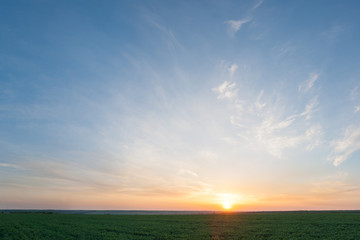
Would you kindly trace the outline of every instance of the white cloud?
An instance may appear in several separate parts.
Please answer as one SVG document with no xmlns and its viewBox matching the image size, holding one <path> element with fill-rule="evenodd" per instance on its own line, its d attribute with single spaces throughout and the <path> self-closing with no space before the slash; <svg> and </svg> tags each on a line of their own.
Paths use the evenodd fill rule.
<svg viewBox="0 0 360 240">
<path fill-rule="evenodd" d="M 229 20 L 224 23 L 226 23 L 228 24 L 230 28 L 229 29 L 229 33 L 232 37 L 233 36 L 237 33 L 236 32 L 240 30 L 243 25 L 251 21 L 252 19 L 252 17 L 250 16 L 243 19 L 235 20 Z M 264 0 L 260 0 L 255 3 L 255 5 L 249 10 L 249 14 L 250 13 L 262 5 L 263 1 Z"/>
<path fill-rule="evenodd" d="M 359 93 L 358 91 L 359 87 L 360 86 L 357 86 L 351 90 L 350 93 L 350 99 L 354 101 L 358 97 Z"/>
<path fill-rule="evenodd" d="M 355 105 L 354 111 L 355 113 L 360 111 L 360 105 L 356 106 Z"/>
<path fill-rule="evenodd" d="M 334 166 L 336 166 L 340 165 L 343 162 L 353 153 L 359 150 L 360 150 L 360 127 L 356 128 L 352 126 L 349 126 L 345 131 L 342 138 L 335 141 L 331 144 L 334 146 L 332 155 L 328 158 L 333 162 Z"/>
<path fill-rule="evenodd" d="M 263 142 L 269 153 L 274 156 L 278 158 L 282 158 L 283 152 L 285 149 L 294 147 L 300 144 L 302 140 L 300 136 L 278 136 L 274 137 L 269 137 L 264 141 Z"/>
<path fill-rule="evenodd" d="M 228 23 L 230 27 L 230 35 L 234 36 L 236 32 L 240 30 L 243 24 L 247 23 L 251 21 L 251 18 L 244 18 L 246 19 L 238 20 L 230 20 L 226 21 L 227 25 Z"/>
<path fill-rule="evenodd" d="M 232 64 L 228 69 L 229 73 L 230 71 L 230 76 L 233 76 L 238 68 L 238 65 L 236 64 Z"/>
<path fill-rule="evenodd" d="M 318 106 L 318 102 L 317 97 L 316 95 L 306 106 L 304 112 L 301 113 L 301 116 L 305 116 L 306 120 L 310 120 L 311 118 L 311 114 L 317 109 L 314 109 Z"/>
<path fill-rule="evenodd" d="M 253 10 L 257 9 L 259 7 L 263 4 L 263 0 L 259 0 L 254 6 L 252 9 Z"/>
<path fill-rule="evenodd" d="M 193 171 L 186 169 L 180 169 L 178 172 L 179 175 L 189 176 L 198 178 L 199 177 L 197 173 Z"/>
<path fill-rule="evenodd" d="M 259 110 L 260 110 L 266 106 L 266 103 L 264 102 L 261 103 L 261 99 L 264 93 L 264 90 L 262 90 L 259 94 L 257 98 L 255 103 L 254 104 L 256 109 Z"/>
<path fill-rule="evenodd" d="M 275 47 L 273 49 L 276 53 L 278 58 L 281 58 L 286 56 L 294 52 L 296 48 L 289 42 L 287 42 L 283 44 Z"/>
<path fill-rule="evenodd" d="M 4 163 L 0 163 L 0 167 L 16 168 L 20 168 L 18 166 L 14 164 Z"/>
<path fill-rule="evenodd" d="M 316 82 L 319 77 L 319 74 L 317 73 L 311 73 L 308 79 L 301 84 L 298 88 L 299 92 L 305 93 L 309 91 L 313 86 L 315 82 Z"/>
<path fill-rule="evenodd" d="M 309 121 L 313 112 L 318 104 L 317 97 L 314 97 L 307 105 L 304 112 L 287 114 L 283 110 L 285 106 L 265 95 L 264 89 L 257 94 L 255 99 L 246 100 L 240 99 L 241 94 L 232 94 L 233 92 L 238 93 L 239 91 L 234 83 L 223 82 L 219 87 L 212 89 L 219 93 L 218 99 L 228 97 L 232 97 L 231 106 L 232 112 L 230 116 L 230 122 L 237 130 L 238 139 L 234 139 L 239 145 L 244 141 L 251 146 L 252 149 L 260 149 L 278 158 L 282 157 L 285 150 L 303 145 L 307 151 L 311 151 L 321 145 L 322 131 L 321 125 L 311 124 L 311 126 Z M 242 103 L 240 108 L 235 107 L 237 103 Z"/>
<path fill-rule="evenodd" d="M 331 29 L 328 30 L 321 33 L 321 37 L 322 36 L 328 39 L 333 39 L 337 37 L 343 32 L 348 29 L 348 27 L 344 25 L 342 25 L 336 24 L 332 26 Z"/>
<path fill-rule="evenodd" d="M 282 157 L 283 150 L 287 148 L 293 147 L 297 145 L 300 141 L 299 136 L 293 135 L 286 133 L 286 129 L 293 123 L 293 119 L 289 118 L 282 120 L 276 120 L 274 116 L 267 114 L 263 119 L 260 125 L 255 126 L 256 138 L 258 144 L 262 145 L 268 153 L 278 158 Z"/>
<path fill-rule="evenodd" d="M 316 125 L 307 129 L 305 133 L 306 138 L 308 142 L 308 146 L 307 144 L 306 149 L 308 151 L 311 151 L 317 147 L 321 145 L 322 141 L 321 140 L 323 133 L 321 125 Z"/>
<path fill-rule="evenodd" d="M 265 127 L 263 126 L 259 127 L 257 131 L 257 137 L 258 143 L 262 144 L 267 152 L 272 155 L 278 158 L 282 158 L 283 152 L 287 149 L 297 147 L 303 144 L 306 144 L 306 151 L 312 151 L 317 147 L 321 145 L 322 129 L 320 125 L 312 126 L 308 128 L 296 130 L 291 126 L 297 119 L 293 119 L 289 118 L 279 122 L 275 122 Z M 305 130 L 305 134 L 301 133 Z"/>
<path fill-rule="evenodd" d="M 144 15 L 145 19 L 149 22 L 148 23 L 156 28 L 164 35 L 164 39 L 170 49 L 176 48 L 185 49 L 175 36 L 171 29 L 162 24 L 161 23 L 159 16 L 149 11 L 147 11 Z"/>
<path fill-rule="evenodd" d="M 307 150 L 310 151 L 321 144 L 321 134 L 319 134 L 321 131 L 314 127 L 309 128 L 304 130 L 294 131 L 296 129 L 292 126 L 295 121 L 299 121 L 299 115 L 291 115 L 283 119 L 275 119 L 275 117 L 271 115 L 267 115 L 264 119 L 260 125 L 256 127 L 256 136 L 258 144 L 263 145 L 266 151 L 270 154 L 278 158 L 282 157 L 284 150 L 295 147 L 301 144 L 305 143 L 308 145 Z M 305 131 L 305 135 L 301 132 Z"/>
<path fill-rule="evenodd" d="M 231 83 L 227 81 L 226 81 L 217 87 L 212 89 L 213 91 L 218 93 L 218 99 L 222 99 L 226 98 L 231 99 L 235 97 L 237 93 L 237 89 L 235 89 L 236 83 Z"/>
<path fill-rule="evenodd" d="M 292 124 L 295 119 L 293 116 L 290 116 L 283 120 L 274 120 L 274 117 L 270 115 L 270 116 L 265 117 L 260 127 L 261 132 L 267 133 L 269 134 L 274 132 L 274 131 L 283 129 L 288 127 Z"/>
</svg>

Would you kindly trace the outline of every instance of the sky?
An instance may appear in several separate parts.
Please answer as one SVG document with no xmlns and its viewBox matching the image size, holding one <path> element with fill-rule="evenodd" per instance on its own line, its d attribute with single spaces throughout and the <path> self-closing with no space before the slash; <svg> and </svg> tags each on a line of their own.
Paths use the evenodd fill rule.
<svg viewBox="0 0 360 240">
<path fill-rule="evenodd" d="M 80 209 L 153 210 L 222 210 L 226 208 L 236 211 L 360 209 L 360 30 L 359 1 L 308 0 L 300 1 L 258 0 L 160 1 L 28 0 L 4 0 L 0 5 L 0 209 Z"/>
</svg>

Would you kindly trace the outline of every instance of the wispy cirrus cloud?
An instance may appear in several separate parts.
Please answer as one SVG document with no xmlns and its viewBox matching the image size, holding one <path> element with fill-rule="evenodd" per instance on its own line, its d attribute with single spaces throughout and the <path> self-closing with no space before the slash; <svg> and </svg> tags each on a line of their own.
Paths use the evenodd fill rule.
<svg viewBox="0 0 360 240">
<path fill-rule="evenodd" d="M 253 11 L 254 10 L 261 6 L 263 4 L 264 0 L 260 0 L 256 2 L 256 3 L 251 10 Z"/>
<path fill-rule="evenodd" d="M 237 70 L 238 69 L 238 65 L 236 64 L 231 64 L 231 65 L 228 69 L 228 70 L 230 74 L 230 76 L 233 76 Z"/>
<path fill-rule="evenodd" d="M 227 23 L 229 26 L 229 33 L 232 37 L 233 36 L 240 30 L 243 25 L 251 21 L 251 17 L 248 17 L 243 19 L 237 20 L 229 20 L 224 23 Z"/>
<path fill-rule="evenodd" d="M 264 93 L 264 90 L 261 90 L 254 104 L 255 108 L 258 110 L 259 110 L 263 109 L 266 105 L 266 103 L 265 102 L 261 102 L 261 99 Z"/>
<path fill-rule="evenodd" d="M 342 137 L 332 142 L 333 150 L 331 155 L 328 159 L 333 162 L 334 166 L 338 166 L 339 165 L 350 157 L 350 155 L 359 150 L 360 150 L 360 127 L 350 126 L 344 131 L 344 132 Z"/>
<path fill-rule="evenodd" d="M 350 100 L 354 102 L 355 106 L 354 107 L 354 113 L 356 113 L 360 111 L 360 105 L 358 100 L 359 94 L 359 85 L 355 86 L 357 87 L 352 88 L 352 90 L 350 92 L 349 96 Z"/>
<path fill-rule="evenodd" d="M 219 93 L 218 100 L 232 100 L 228 102 L 232 107 L 233 112 L 230 118 L 230 123 L 238 129 L 238 136 L 249 144 L 254 148 L 260 148 L 277 158 L 281 158 L 285 150 L 303 145 L 307 151 L 311 151 L 322 144 L 322 125 L 316 124 L 309 122 L 313 113 L 318 105 L 317 95 L 306 105 L 305 110 L 294 113 L 288 113 L 283 111 L 284 105 L 275 102 L 272 95 L 266 95 L 266 91 L 260 90 L 254 99 L 245 100 L 240 98 L 241 94 L 237 88 L 235 82 L 231 83 L 225 81 L 212 91 Z M 237 107 L 241 102 L 241 108 Z"/>
<path fill-rule="evenodd" d="M 322 132 L 322 128 L 320 124 L 317 124 L 309 126 L 295 127 L 295 124 L 301 125 L 302 121 L 299 115 L 293 115 L 287 116 L 280 118 L 270 114 L 263 118 L 261 124 L 255 127 L 256 131 L 256 139 L 258 143 L 264 147 L 267 152 L 274 156 L 278 158 L 282 158 L 284 151 L 288 149 L 297 147 L 301 145 L 305 144 L 306 148 L 305 147 L 306 151 L 311 151 L 317 147 L 321 144 Z"/>
<path fill-rule="evenodd" d="M 354 111 L 355 113 L 360 111 L 360 105 L 354 107 Z"/>
<path fill-rule="evenodd" d="M 149 25 L 159 30 L 164 37 L 163 39 L 165 42 L 167 46 L 170 51 L 174 51 L 175 49 L 179 49 L 183 50 L 184 48 L 182 44 L 179 41 L 172 29 L 164 24 L 159 15 L 147 9 L 144 9 L 143 17 L 145 18 Z"/>
<path fill-rule="evenodd" d="M 251 13 L 254 11 L 262 5 L 264 1 L 262 0 L 258 0 L 252 8 L 248 10 L 248 14 L 249 16 L 245 18 L 237 20 L 231 20 L 225 21 L 229 26 L 229 33 L 232 37 L 241 29 L 244 24 L 249 23 L 252 19 Z"/>
<path fill-rule="evenodd" d="M 15 168 L 19 168 L 17 165 L 8 163 L 0 163 L 0 167 Z"/>
<path fill-rule="evenodd" d="M 318 102 L 318 97 L 316 96 L 310 100 L 306 106 L 305 109 L 301 114 L 301 116 L 305 116 L 306 120 L 310 120 L 311 116 L 312 118 L 312 113 L 316 111 L 316 107 L 317 107 L 319 103 Z"/>
<path fill-rule="evenodd" d="M 336 23 L 329 29 L 321 33 L 321 37 L 322 36 L 330 40 L 331 39 L 337 38 L 339 35 L 348 29 L 349 29 L 349 27 L 345 25 L 341 25 L 337 23 Z"/>
<path fill-rule="evenodd" d="M 300 84 L 298 88 L 299 92 L 305 93 L 309 91 L 314 85 L 314 84 L 318 79 L 320 75 L 319 73 L 310 73 L 310 75 L 308 79 L 307 80 Z"/>
<path fill-rule="evenodd" d="M 305 133 L 306 139 L 308 143 L 306 147 L 307 152 L 308 151 L 311 151 L 322 144 L 322 138 L 323 132 L 322 127 L 320 124 L 316 124 L 307 129 Z"/>
<path fill-rule="evenodd" d="M 288 41 L 288 42 L 283 43 L 279 45 L 273 47 L 272 49 L 277 58 L 279 59 L 290 56 L 291 55 L 296 51 L 296 47 L 292 42 Z"/>
<path fill-rule="evenodd" d="M 231 99 L 235 97 L 236 97 L 237 91 L 236 87 L 236 83 L 232 82 L 225 81 L 217 87 L 212 89 L 214 92 L 218 93 L 218 99 L 225 99 L 223 98 Z"/>
<path fill-rule="evenodd" d="M 359 86 L 357 86 L 353 88 L 350 92 L 350 98 L 352 101 L 356 100 L 359 95 L 358 88 L 359 90 Z"/>
<path fill-rule="evenodd" d="M 357 186 L 350 183 L 348 179 L 349 174 L 345 172 L 339 172 L 335 174 L 328 176 L 324 178 L 319 181 L 312 183 L 311 192 L 316 194 L 328 196 L 332 196 L 331 200 L 332 199 L 336 197 L 340 197 L 344 195 L 345 194 L 354 194 L 354 192 L 360 192 L 360 188 Z"/>
</svg>

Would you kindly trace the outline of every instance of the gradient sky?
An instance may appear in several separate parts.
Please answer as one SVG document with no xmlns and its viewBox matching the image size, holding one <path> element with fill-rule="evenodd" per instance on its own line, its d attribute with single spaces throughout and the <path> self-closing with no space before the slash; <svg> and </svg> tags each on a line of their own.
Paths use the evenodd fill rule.
<svg viewBox="0 0 360 240">
<path fill-rule="evenodd" d="M 84 0 L 70 1 L 40 0 L 36 1 L 4 0 L 0 5 L 0 208 L 108 209 L 219 210 L 225 202 L 237 210 L 360 209 L 360 2 L 331 0 L 285 1 L 267 0 L 219 1 L 98 1 Z"/>
</svg>

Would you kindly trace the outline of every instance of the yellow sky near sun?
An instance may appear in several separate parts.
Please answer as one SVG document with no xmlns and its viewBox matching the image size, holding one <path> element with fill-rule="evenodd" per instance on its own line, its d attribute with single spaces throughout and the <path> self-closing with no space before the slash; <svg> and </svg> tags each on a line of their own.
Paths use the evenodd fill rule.
<svg viewBox="0 0 360 240">
<path fill-rule="evenodd" d="M 77 192 L 67 192 L 67 193 L 52 191 L 40 191 L 38 188 L 38 194 L 34 195 L 29 191 L 24 190 L 21 194 L 18 192 L 8 192 L 2 200 L 9 199 L 9 204 L 19 208 L 31 208 L 72 209 L 127 210 L 187 210 L 234 211 L 256 211 L 279 210 L 344 209 L 356 209 L 358 205 L 358 196 L 353 196 L 349 198 L 350 193 L 341 195 L 327 192 L 321 193 L 295 194 L 264 194 L 252 195 L 244 193 L 240 193 L 235 190 L 224 192 L 193 193 L 171 194 L 128 194 L 112 192 L 93 192 L 84 190 Z M 26 205 L 29 202 L 33 202 L 32 206 Z"/>
</svg>

